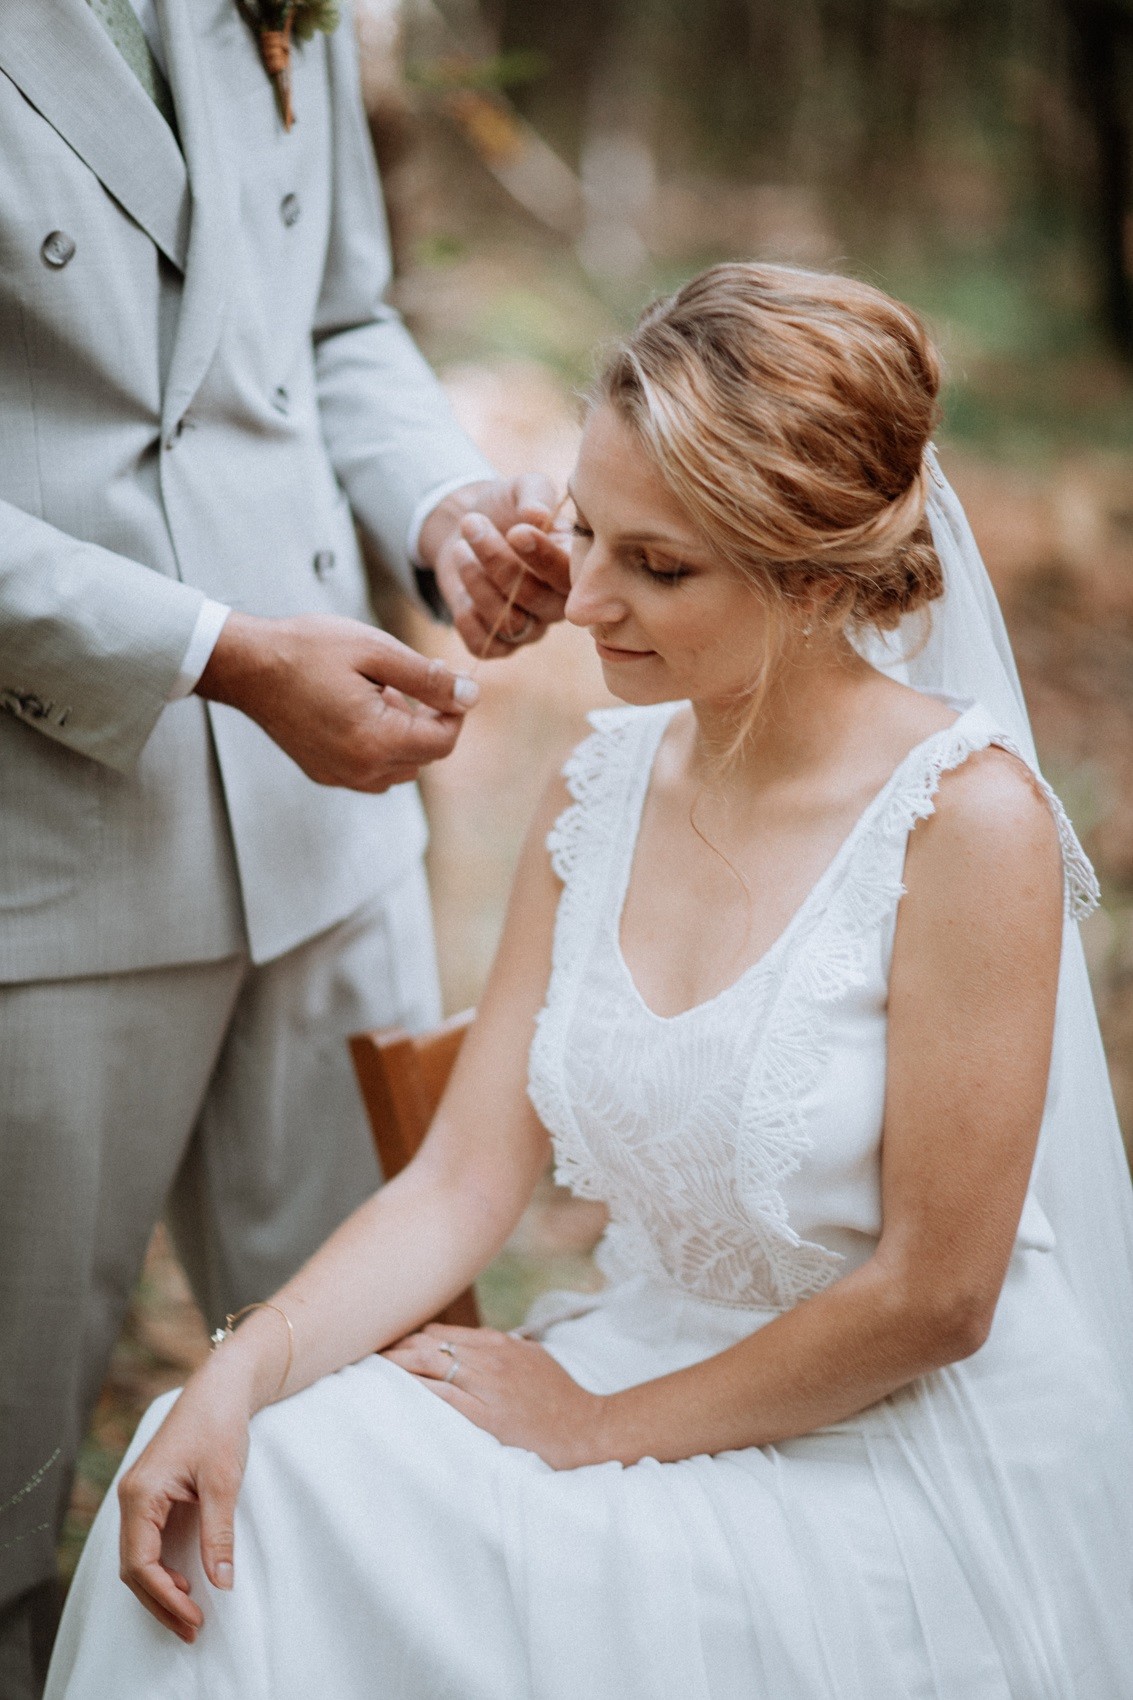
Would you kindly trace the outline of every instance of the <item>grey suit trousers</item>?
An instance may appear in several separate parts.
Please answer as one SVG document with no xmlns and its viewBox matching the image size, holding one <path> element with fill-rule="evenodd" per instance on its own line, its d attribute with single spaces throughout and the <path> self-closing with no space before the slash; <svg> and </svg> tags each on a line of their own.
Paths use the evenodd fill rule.
<svg viewBox="0 0 1133 1700">
<path fill-rule="evenodd" d="M 439 1002 L 427 888 L 419 865 L 352 917 L 268 964 L 255 967 L 242 955 L 215 962 L 0 988 L 0 1292 L 0 1622 L 6 1606 L 54 1574 L 54 1547 L 76 1457 L 155 1221 L 164 1210 L 210 1328 L 231 1311 L 276 1289 L 380 1178 L 344 1041 L 352 1031 L 395 1022 L 417 1029 L 438 1019 Z M 20 1630 L 9 1613 L 9 1635 L 0 1626 L 0 1697 L 24 1691 L 5 1684 L 5 1657 L 15 1661 Z"/>
</svg>

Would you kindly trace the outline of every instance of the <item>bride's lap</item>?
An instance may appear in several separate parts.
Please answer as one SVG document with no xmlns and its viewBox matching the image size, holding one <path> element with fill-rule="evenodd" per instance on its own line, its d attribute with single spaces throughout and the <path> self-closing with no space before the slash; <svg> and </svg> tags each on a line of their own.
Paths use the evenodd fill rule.
<svg viewBox="0 0 1133 1700">
<path fill-rule="evenodd" d="M 95 1524 L 64 1638 L 83 1622 L 83 1637 L 65 1653 L 81 1681 L 49 1690 L 51 1700 L 111 1692 L 128 1700 L 299 1700 L 311 1692 L 401 1700 L 520 1700 L 531 1693 L 624 1699 L 705 1693 L 718 1700 L 752 1689 L 787 1696 L 827 1693 L 824 1646 L 838 1645 L 846 1659 L 838 1693 L 919 1700 L 934 1664 L 943 1658 L 955 1691 L 969 1700 L 1005 1700 L 1004 1671 L 967 1571 L 1000 1563 L 1001 1529 L 984 1515 L 985 1502 L 1009 1510 L 1013 1534 L 1041 1553 L 1033 1584 L 1075 1623 L 1083 1557 L 1042 1542 L 1044 1507 L 1065 1498 L 1064 1528 L 1075 1525 L 1082 1446 L 1098 1455 L 1082 1386 L 1066 1407 L 1066 1376 L 1051 1363 L 1070 1350 L 1069 1327 L 1039 1266 L 1009 1284 L 993 1350 L 849 1424 L 772 1447 L 625 1468 L 613 1463 L 556 1473 L 532 1453 L 504 1446 L 390 1361 L 372 1356 L 259 1413 L 252 1426 L 247 1471 L 236 1513 L 234 1591 L 218 1595 L 203 1578 L 189 1525 L 179 1531 L 166 1556 L 189 1576 L 207 1617 L 196 1646 L 188 1649 L 150 1619 L 116 1579 L 117 1512 L 113 1494 Z M 644 1372 L 614 1310 L 554 1327 L 548 1344 L 596 1381 L 616 1364 Z M 939 1399 L 970 1411 L 970 1445 L 938 1454 L 939 1481 L 927 1486 L 909 1465 L 908 1435 L 932 1432 Z M 150 1407 L 129 1456 L 137 1455 L 173 1402 L 174 1394 Z M 1003 1507 L 1004 1474 L 985 1470 L 989 1446 L 1007 1470 L 1013 1506 Z M 1023 1406 L 1042 1410 L 1042 1424 L 1019 1422 Z"/>
<path fill-rule="evenodd" d="M 165 1558 L 185 1573 L 206 1617 L 194 1647 L 187 1647 L 156 1623 L 117 1580 L 117 1504 L 112 1490 L 96 1521 L 76 1582 L 76 1601 L 63 1632 L 81 1627 L 82 1635 L 59 1650 L 60 1670 L 71 1678 L 50 1695 L 115 1693 L 127 1700 L 304 1700 L 308 1694 L 436 1695 L 437 1700 L 495 1700 L 527 1691 L 523 1651 L 517 1632 L 492 1475 L 500 1445 L 387 1360 L 370 1357 L 259 1413 L 252 1424 L 247 1467 L 236 1510 L 234 1586 L 227 1594 L 211 1588 L 200 1565 L 195 1517 L 186 1516 L 165 1544 Z M 148 1409 L 123 1466 L 140 1452 L 178 1396 L 170 1393 Z M 513 1467 L 538 1472 L 548 1468 L 532 1455 L 512 1452 Z M 477 1622 L 495 1625 L 490 1640 L 477 1633 Z"/>
</svg>

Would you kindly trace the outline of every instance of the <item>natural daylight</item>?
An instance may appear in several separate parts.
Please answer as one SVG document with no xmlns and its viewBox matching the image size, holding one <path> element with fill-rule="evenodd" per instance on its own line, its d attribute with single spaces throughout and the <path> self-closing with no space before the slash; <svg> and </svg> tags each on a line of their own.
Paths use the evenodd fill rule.
<svg viewBox="0 0 1133 1700">
<path fill-rule="evenodd" d="M 299 1700 L 733 1700 L 1133 1700 L 1133 1190 L 1133 14 L 1122 0 L 566 0 L 46 0 L 0 13 L 0 1540 L 0 1700 Z"/>
</svg>

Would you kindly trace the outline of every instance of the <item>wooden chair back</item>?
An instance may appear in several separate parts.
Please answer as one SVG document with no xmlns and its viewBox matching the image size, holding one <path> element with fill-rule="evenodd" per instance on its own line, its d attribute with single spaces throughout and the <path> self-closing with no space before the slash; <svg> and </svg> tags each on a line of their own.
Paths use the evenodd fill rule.
<svg viewBox="0 0 1133 1700">
<path fill-rule="evenodd" d="M 391 1180 L 411 1161 L 423 1141 L 475 1012 L 466 1010 L 424 1034 L 411 1035 L 399 1028 L 380 1029 L 355 1035 L 348 1042 L 384 1179 Z M 475 1327 L 481 1324 L 475 1292 L 469 1288 L 446 1307 L 435 1320 L 451 1325 Z"/>
</svg>

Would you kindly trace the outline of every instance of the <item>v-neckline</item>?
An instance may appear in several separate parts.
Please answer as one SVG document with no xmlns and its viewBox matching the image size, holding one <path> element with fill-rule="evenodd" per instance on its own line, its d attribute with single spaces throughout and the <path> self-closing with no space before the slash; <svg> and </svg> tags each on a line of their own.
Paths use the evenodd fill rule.
<svg viewBox="0 0 1133 1700">
<path fill-rule="evenodd" d="M 733 979 L 709 997 L 670 1015 L 659 1014 L 645 1000 L 625 958 L 621 938 L 624 911 L 633 874 L 642 821 L 660 745 L 674 716 L 685 704 L 674 702 L 667 713 L 660 716 L 651 744 L 647 745 L 636 795 L 629 810 L 627 835 L 622 848 L 622 860 L 615 894 L 612 933 L 613 951 L 620 971 L 636 1003 L 651 1020 L 660 1024 L 679 1022 L 710 1009 L 770 968 L 847 861 L 858 841 L 882 807 L 908 766 L 937 740 L 953 735 L 979 705 L 935 693 L 923 692 L 957 711 L 952 723 L 924 737 L 903 756 L 885 782 L 864 807 L 826 865 L 771 943 Z"/>
</svg>

